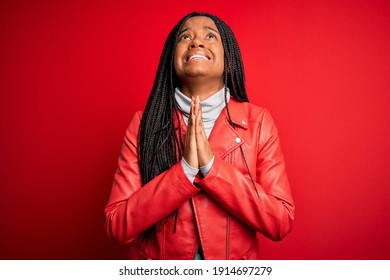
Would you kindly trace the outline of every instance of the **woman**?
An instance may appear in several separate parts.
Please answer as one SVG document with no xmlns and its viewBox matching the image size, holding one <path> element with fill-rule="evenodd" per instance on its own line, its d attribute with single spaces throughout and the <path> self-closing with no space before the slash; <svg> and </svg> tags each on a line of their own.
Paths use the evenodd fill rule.
<svg viewBox="0 0 390 280">
<path fill-rule="evenodd" d="M 124 244 L 130 244 L 130 259 L 259 259 L 257 232 L 273 240 L 281 240 L 291 231 L 294 217 L 294 207 L 276 127 L 268 111 L 249 103 L 246 93 L 241 55 L 235 38 L 230 28 L 222 21 L 213 15 L 200 13 L 191 13 L 182 19 L 169 34 L 164 47 L 153 87 L 144 112 L 137 112 L 127 129 L 116 172 L 110 198 L 105 210 L 107 234 L 113 239 Z"/>
</svg>

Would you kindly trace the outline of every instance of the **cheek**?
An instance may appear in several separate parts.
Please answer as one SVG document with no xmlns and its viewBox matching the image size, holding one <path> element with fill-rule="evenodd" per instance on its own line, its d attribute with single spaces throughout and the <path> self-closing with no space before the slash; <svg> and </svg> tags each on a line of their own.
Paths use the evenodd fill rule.
<svg viewBox="0 0 390 280">
<path fill-rule="evenodd" d="M 177 71 L 180 67 L 180 60 L 178 54 L 177 56 L 177 52 L 175 52 L 174 57 L 174 61 L 173 63 L 174 67 L 174 71 L 177 72 Z"/>
<path fill-rule="evenodd" d="M 182 47 L 177 45 L 176 50 L 174 54 L 174 70 L 176 71 L 180 68 L 183 63 L 182 58 L 182 53 L 183 55 Z"/>
<path fill-rule="evenodd" d="M 222 44 L 220 46 L 219 44 L 215 51 L 215 54 L 216 52 L 218 58 L 218 62 L 223 69 L 224 67 L 224 50 Z"/>
<path fill-rule="evenodd" d="M 225 64 L 224 59 L 224 52 L 222 52 L 224 51 L 220 52 L 219 57 L 220 58 L 219 61 L 220 67 L 223 71 L 224 69 L 224 62 Z"/>
</svg>

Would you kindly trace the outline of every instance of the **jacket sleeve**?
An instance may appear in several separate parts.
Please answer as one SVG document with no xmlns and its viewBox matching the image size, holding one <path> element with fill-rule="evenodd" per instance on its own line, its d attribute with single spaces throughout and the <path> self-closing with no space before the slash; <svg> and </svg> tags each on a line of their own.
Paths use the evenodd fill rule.
<svg viewBox="0 0 390 280">
<path fill-rule="evenodd" d="M 115 174 L 110 197 L 107 205 L 105 209 L 105 226 L 107 234 L 116 241 L 124 244 L 129 243 L 136 239 L 141 233 L 171 214 L 193 195 L 199 191 L 187 178 L 183 170 L 180 162 L 177 163 L 168 170 L 157 176 L 143 187 L 138 161 L 137 148 L 138 129 L 140 122 L 140 112 L 137 112 L 127 129 L 118 162 L 118 167 Z"/>
<path fill-rule="evenodd" d="M 255 181 L 255 187 L 248 175 L 243 173 L 236 167 L 216 156 L 214 164 L 208 175 L 203 180 L 196 180 L 196 185 L 211 196 L 223 207 L 234 216 L 247 224 L 270 239 L 277 241 L 283 239 L 292 229 L 294 217 L 294 205 L 286 172 L 283 155 L 281 151 L 279 138 L 277 129 L 271 116 L 267 110 L 266 110 L 260 124 L 260 129 L 258 137 L 258 151 L 257 155 L 246 153 L 246 158 L 255 157 L 256 163 L 256 176 L 251 175 Z"/>
</svg>

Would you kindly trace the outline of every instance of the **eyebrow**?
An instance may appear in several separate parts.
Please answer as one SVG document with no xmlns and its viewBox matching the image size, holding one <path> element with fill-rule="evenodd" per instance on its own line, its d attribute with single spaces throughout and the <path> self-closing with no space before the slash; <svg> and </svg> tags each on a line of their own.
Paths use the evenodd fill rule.
<svg viewBox="0 0 390 280">
<path fill-rule="evenodd" d="M 219 30 L 216 30 L 213 28 L 209 26 L 204 26 L 203 29 L 205 29 L 213 31 L 217 33 L 217 34 L 221 34 L 217 31 Z M 181 30 L 178 35 L 182 34 L 182 33 L 192 29 L 193 28 L 186 28 L 182 30 Z"/>
<path fill-rule="evenodd" d="M 208 29 L 213 31 L 217 33 L 218 35 L 219 33 L 219 31 L 214 29 L 214 28 L 208 26 L 204 26 L 205 29 Z"/>
<path fill-rule="evenodd" d="M 188 28 L 184 28 L 186 29 L 181 30 L 178 35 L 182 34 L 182 33 L 187 31 L 191 29 Z"/>
</svg>

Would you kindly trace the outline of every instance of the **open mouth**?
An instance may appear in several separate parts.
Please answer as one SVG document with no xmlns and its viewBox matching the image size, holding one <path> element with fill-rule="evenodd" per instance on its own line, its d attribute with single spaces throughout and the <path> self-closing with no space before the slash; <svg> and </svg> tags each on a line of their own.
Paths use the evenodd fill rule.
<svg viewBox="0 0 390 280">
<path fill-rule="evenodd" d="M 186 62 L 193 60 L 210 60 L 210 58 L 204 55 L 197 54 L 193 54 L 195 55 L 192 55 L 186 58 Z"/>
</svg>

